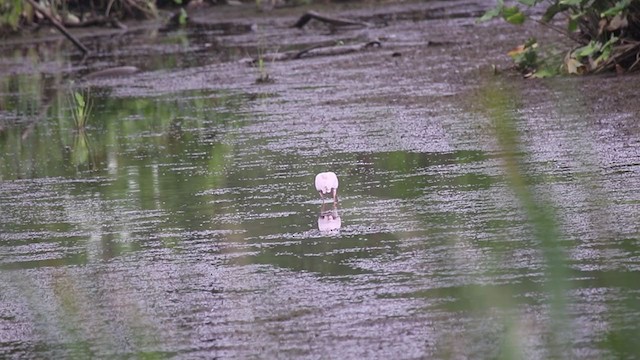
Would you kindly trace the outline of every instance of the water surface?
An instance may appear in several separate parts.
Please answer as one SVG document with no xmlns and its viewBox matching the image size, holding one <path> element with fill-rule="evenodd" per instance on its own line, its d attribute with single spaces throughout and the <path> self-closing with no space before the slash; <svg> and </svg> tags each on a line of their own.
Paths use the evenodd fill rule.
<svg viewBox="0 0 640 360">
<path fill-rule="evenodd" d="M 5 76 L 2 80 L 0 123 L 0 358 L 130 357 L 341 358 L 624 358 L 638 356 L 640 233 L 640 140 L 634 118 L 638 110 L 625 104 L 615 113 L 575 105 L 590 100 L 576 78 L 526 84 L 507 76 L 445 81 L 437 66 L 422 69 L 431 81 L 424 83 L 412 67 L 366 55 L 289 65 L 272 63 L 269 68 L 279 82 L 257 88 L 249 77 L 241 84 L 220 89 L 166 91 L 164 83 L 212 73 L 217 67 L 167 74 L 165 80 L 151 81 L 158 73 L 144 74 L 117 87 L 80 85 L 34 75 Z M 316 172 L 331 170 L 340 176 L 339 203 L 323 205 L 312 185 Z M 75 91 L 94 102 L 85 129 L 77 129 L 73 121 Z M 341 227 L 327 231 L 318 227 L 328 213 Z M 239 69 L 230 77 L 255 76 L 255 71 Z M 174 84 L 179 89 L 196 86 L 187 80 Z M 378 76 L 359 69 L 364 66 L 376 67 Z M 318 74 L 318 68 L 332 65 L 333 72 Z M 311 75 L 319 86 L 304 85 Z M 127 86 L 148 79 L 139 89 Z M 428 64 L 441 63 L 432 53 Z"/>
</svg>

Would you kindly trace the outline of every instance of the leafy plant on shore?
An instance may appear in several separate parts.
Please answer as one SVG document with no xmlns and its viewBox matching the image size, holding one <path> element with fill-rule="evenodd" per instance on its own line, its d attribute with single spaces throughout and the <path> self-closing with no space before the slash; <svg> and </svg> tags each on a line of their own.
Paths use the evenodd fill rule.
<svg viewBox="0 0 640 360">
<path fill-rule="evenodd" d="M 561 67 L 557 65 L 558 56 L 555 54 L 548 51 L 543 55 L 539 52 L 540 46 L 535 38 L 529 38 L 524 44 L 520 45 L 508 52 L 508 54 L 512 59 L 515 65 L 516 69 L 520 71 L 526 77 L 533 77 L 542 78 L 556 75 L 560 72 Z"/>
<path fill-rule="evenodd" d="M 23 0 L 0 0 L 0 34 L 4 30 L 10 30 L 14 31 L 18 28 L 23 12 Z M 31 17 L 30 14 L 24 14 L 26 16 Z"/>
<path fill-rule="evenodd" d="M 75 1 L 61 0 L 63 1 L 39 2 L 39 5 L 65 26 L 79 26 L 109 22 L 105 18 L 116 19 L 130 18 L 147 19 L 157 18 L 158 14 L 155 0 L 122 0 L 100 1 L 95 0 L 83 1 Z M 22 27 L 32 25 L 46 19 L 42 15 L 36 12 L 31 5 L 22 0 L 0 0 L 0 34 L 17 31 Z"/>
<path fill-rule="evenodd" d="M 486 21 L 500 16 L 509 23 L 517 25 L 523 24 L 529 17 L 524 9 L 531 8 L 538 5 L 546 6 L 541 17 L 533 20 L 545 25 L 565 35 L 577 45 L 568 51 L 561 62 L 565 72 L 573 74 L 596 73 L 606 71 L 626 72 L 640 70 L 640 0 L 517 0 L 516 5 L 506 6 L 503 0 L 497 0 L 496 6 L 487 11 L 479 20 Z M 534 74 L 543 67 L 539 51 L 535 48 L 524 44 L 520 56 L 514 59 L 518 66 L 518 61 L 528 57 L 527 67 L 517 66 L 523 73 Z M 567 27 L 558 26 L 558 18 L 564 18 Z"/>
</svg>

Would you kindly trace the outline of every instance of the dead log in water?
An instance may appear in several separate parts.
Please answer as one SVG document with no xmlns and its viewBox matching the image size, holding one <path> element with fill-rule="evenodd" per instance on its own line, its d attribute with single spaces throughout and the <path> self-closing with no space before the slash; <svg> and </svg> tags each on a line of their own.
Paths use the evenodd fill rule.
<svg viewBox="0 0 640 360">
<path fill-rule="evenodd" d="M 253 65 L 257 64 L 261 61 L 266 62 L 284 61 L 319 56 L 335 56 L 362 51 L 371 47 L 381 47 L 381 42 L 376 40 L 361 44 L 343 45 L 334 45 L 320 44 L 309 47 L 302 50 L 299 50 L 265 54 L 257 58 L 250 59 L 247 62 Z"/>
<path fill-rule="evenodd" d="M 300 17 L 300 19 L 291 27 L 303 28 L 310 20 L 314 19 L 329 24 L 333 26 L 352 26 L 367 27 L 372 26 L 368 23 L 354 20 L 332 17 L 320 14 L 314 11 L 308 11 Z"/>
<path fill-rule="evenodd" d="M 140 72 L 140 69 L 134 66 L 121 66 L 117 67 L 109 68 L 93 72 L 88 74 L 83 77 L 83 79 L 88 80 L 108 78 L 120 77 L 132 75 Z"/>
<path fill-rule="evenodd" d="M 78 28 L 98 26 L 112 26 L 110 27 L 126 30 L 128 27 L 115 18 L 109 17 L 99 16 L 97 17 L 91 18 L 87 20 L 75 23 L 71 22 L 64 22 L 64 26 L 68 28 Z"/>
</svg>

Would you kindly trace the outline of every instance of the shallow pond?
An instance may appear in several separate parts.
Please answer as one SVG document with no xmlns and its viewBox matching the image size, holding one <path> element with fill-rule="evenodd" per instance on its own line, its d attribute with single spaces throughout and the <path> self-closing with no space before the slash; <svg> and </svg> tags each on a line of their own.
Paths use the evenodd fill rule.
<svg viewBox="0 0 640 360">
<path fill-rule="evenodd" d="M 576 78 L 527 84 L 507 76 L 446 81 L 438 66 L 440 49 L 428 50 L 426 76 L 434 80 L 425 85 L 398 62 L 393 70 L 381 69 L 371 55 L 351 57 L 320 76 L 313 72 L 332 63 L 329 59 L 288 67 L 273 63 L 269 69 L 279 82 L 261 88 L 252 84 L 254 70 L 237 70 L 230 78 L 246 77 L 244 85 L 199 86 L 176 80 L 177 91 L 166 91 L 166 82 L 199 75 L 188 71 L 153 83 L 154 73 L 106 86 L 50 85 L 39 76 L 17 75 L 3 77 L 0 122 L 0 358 L 172 357 L 181 358 L 627 358 L 639 355 L 640 281 L 640 132 L 635 123 L 638 109 L 622 104 L 617 112 L 586 110 L 589 99 Z M 322 202 L 312 185 L 316 172 L 334 170 L 340 178 L 339 203 Z M 78 99 L 92 104 L 83 130 L 73 122 L 83 115 Z M 355 70 L 354 64 L 379 70 L 377 75 Z"/>
</svg>

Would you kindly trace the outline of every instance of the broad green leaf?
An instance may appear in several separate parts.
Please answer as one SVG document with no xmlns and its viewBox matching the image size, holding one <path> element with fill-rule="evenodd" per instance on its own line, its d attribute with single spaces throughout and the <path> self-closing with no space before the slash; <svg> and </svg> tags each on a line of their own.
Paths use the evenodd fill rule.
<svg viewBox="0 0 640 360">
<path fill-rule="evenodd" d="M 602 44 L 599 42 L 595 41 L 591 41 L 590 43 L 586 45 L 575 50 L 573 53 L 578 59 L 581 58 L 590 56 L 594 54 L 599 51 L 600 51 Z"/>
<path fill-rule="evenodd" d="M 506 21 L 512 24 L 519 25 L 520 25 L 524 22 L 526 18 L 524 14 L 520 12 L 506 18 Z"/>
<path fill-rule="evenodd" d="M 624 10 L 630 5 L 631 1 L 632 0 L 620 0 L 612 7 L 601 13 L 601 17 L 612 16 L 614 16 L 618 14 Z"/>
<path fill-rule="evenodd" d="M 516 6 L 512 6 L 510 7 L 503 7 L 502 11 L 502 15 L 504 19 L 506 19 L 510 17 L 519 13 L 520 11 L 518 7 Z"/>
<path fill-rule="evenodd" d="M 491 9 L 487 10 L 483 16 L 478 19 L 478 22 L 485 22 L 494 18 L 500 15 L 501 14 L 504 7 L 504 1 L 502 0 L 497 0 L 497 2 L 496 7 L 495 7 Z"/>
<path fill-rule="evenodd" d="M 502 9 L 497 7 L 486 11 L 478 20 L 478 22 L 485 22 L 490 20 L 500 15 Z"/>
</svg>

